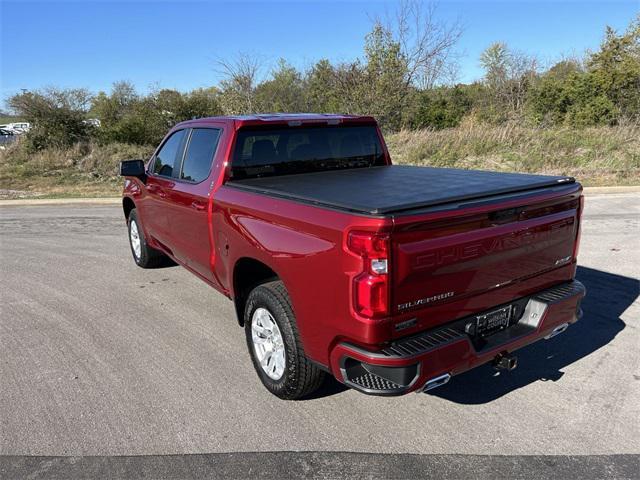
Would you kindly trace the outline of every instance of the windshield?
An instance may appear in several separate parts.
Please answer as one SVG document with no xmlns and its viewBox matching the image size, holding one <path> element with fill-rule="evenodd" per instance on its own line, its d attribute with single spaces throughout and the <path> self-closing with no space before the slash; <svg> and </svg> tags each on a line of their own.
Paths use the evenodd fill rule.
<svg viewBox="0 0 640 480">
<path fill-rule="evenodd" d="M 236 179 L 331 170 L 385 165 L 384 155 L 378 134 L 375 126 L 329 126 L 325 127 L 300 127 L 269 129 L 243 129 L 238 132 L 236 145 L 232 162 L 232 177 Z"/>
</svg>

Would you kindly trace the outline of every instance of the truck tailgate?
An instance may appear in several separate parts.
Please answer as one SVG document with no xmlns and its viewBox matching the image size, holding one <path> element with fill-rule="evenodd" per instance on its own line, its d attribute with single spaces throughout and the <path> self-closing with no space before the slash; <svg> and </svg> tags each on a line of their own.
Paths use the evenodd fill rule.
<svg viewBox="0 0 640 480">
<path fill-rule="evenodd" d="M 434 219 L 427 214 L 422 218 L 418 215 L 403 220 L 399 219 L 392 235 L 393 280 L 392 295 L 393 314 L 400 314 L 481 294 L 568 264 L 572 261 L 578 228 L 579 192 L 544 202 L 534 201 L 520 206 L 506 208 L 498 203 L 494 208 L 482 213 L 453 215 Z"/>
</svg>

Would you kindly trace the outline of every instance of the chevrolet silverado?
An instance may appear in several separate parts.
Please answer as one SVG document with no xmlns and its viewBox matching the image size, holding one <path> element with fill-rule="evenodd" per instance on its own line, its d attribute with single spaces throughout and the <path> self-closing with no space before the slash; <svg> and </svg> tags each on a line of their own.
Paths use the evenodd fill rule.
<svg viewBox="0 0 640 480">
<path fill-rule="evenodd" d="M 575 277 L 583 202 L 581 185 L 569 177 L 393 165 L 381 133 L 373 117 L 319 114 L 272 114 L 207 118 L 183 122 L 172 128 L 150 159 L 123 161 L 120 170 L 125 179 L 123 206 L 133 258 L 138 266 L 149 269 L 170 258 L 232 300 L 256 371 L 265 388 L 283 399 L 298 399 L 314 392 L 328 373 L 347 386 L 368 394 L 393 395 L 429 390 L 446 383 L 452 376 L 491 361 L 496 369 L 511 370 L 518 364 L 514 351 L 533 342 L 559 334 L 581 317 L 580 303 L 586 291 Z"/>
</svg>

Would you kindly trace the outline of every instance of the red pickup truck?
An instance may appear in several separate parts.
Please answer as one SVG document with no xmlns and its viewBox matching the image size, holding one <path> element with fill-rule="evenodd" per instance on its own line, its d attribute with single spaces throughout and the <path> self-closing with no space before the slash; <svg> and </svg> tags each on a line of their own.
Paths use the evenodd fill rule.
<svg viewBox="0 0 640 480">
<path fill-rule="evenodd" d="M 232 300 L 259 378 L 272 393 L 284 399 L 298 399 L 316 390 L 327 373 L 352 388 L 368 394 L 397 395 L 413 391 L 425 391 L 446 383 L 451 376 L 491 361 L 497 369 L 513 370 L 518 362 L 512 352 L 535 341 L 559 334 L 581 317 L 580 303 L 586 289 L 575 278 L 583 201 L 582 188 L 573 178 L 393 165 L 378 126 L 372 117 L 316 114 L 277 114 L 196 119 L 175 125 L 146 164 L 141 159 L 122 162 L 121 173 L 125 178 L 123 205 L 134 260 L 141 268 L 153 267 L 168 256 Z"/>
</svg>

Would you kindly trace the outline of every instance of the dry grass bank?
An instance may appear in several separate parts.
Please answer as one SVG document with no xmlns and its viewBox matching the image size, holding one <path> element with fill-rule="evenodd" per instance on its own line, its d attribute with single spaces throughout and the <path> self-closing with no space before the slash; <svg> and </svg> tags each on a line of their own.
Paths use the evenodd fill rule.
<svg viewBox="0 0 640 480">
<path fill-rule="evenodd" d="M 578 129 L 563 128 L 553 129 L 532 129 L 513 125 L 491 126 L 466 123 L 455 129 L 439 130 L 404 131 L 387 136 L 387 141 L 394 163 L 503 171 L 556 174 L 575 176 L 582 183 L 589 186 L 612 185 L 640 185 L 640 125 Z"/>
<path fill-rule="evenodd" d="M 455 129 L 439 130 L 404 131 L 387 136 L 387 142 L 394 162 L 400 164 L 441 166 L 474 169 L 573 175 L 586 186 L 617 185 L 640 185 L 640 125 L 579 129 L 537 129 L 508 125 L 495 127 L 468 122 Z M 20 198 L 36 196 L 74 197 L 117 196 L 120 192 L 122 181 L 117 175 L 120 160 L 131 158 L 148 158 L 154 148 L 123 144 L 100 145 L 89 143 L 66 150 L 47 150 L 34 154 L 27 154 L 19 144 L 0 151 L 0 198 Z"/>
<path fill-rule="evenodd" d="M 154 148 L 123 144 L 113 144 L 102 146 L 92 143 L 87 143 L 67 150 L 51 149 L 28 155 L 20 145 L 15 144 L 0 152 L 0 198 L 26 198 L 34 196 L 55 197 L 85 197 L 116 196 L 120 194 L 123 180 L 118 176 L 119 162 L 124 159 L 139 158 L 149 158 Z"/>
</svg>

